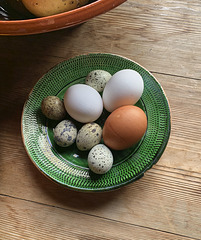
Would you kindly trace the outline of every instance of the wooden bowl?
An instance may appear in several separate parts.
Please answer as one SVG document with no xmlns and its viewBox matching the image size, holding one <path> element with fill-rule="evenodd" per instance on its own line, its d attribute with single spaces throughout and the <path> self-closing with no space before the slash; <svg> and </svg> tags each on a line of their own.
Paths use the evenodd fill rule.
<svg viewBox="0 0 201 240">
<path fill-rule="evenodd" d="M 35 18 L 23 20 L 0 20 L 0 35 L 26 35 L 35 34 L 53 31 L 66 28 L 72 27 L 80 24 L 96 16 L 104 13 L 116 7 L 127 0 L 98 0 L 82 7 L 66 12 L 46 17 Z"/>
</svg>

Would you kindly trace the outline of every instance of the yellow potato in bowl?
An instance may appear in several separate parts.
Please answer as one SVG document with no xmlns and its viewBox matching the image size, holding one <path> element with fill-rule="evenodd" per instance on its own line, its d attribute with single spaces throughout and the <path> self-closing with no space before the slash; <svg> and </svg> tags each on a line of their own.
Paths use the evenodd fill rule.
<svg viewBox="0 0 201 240">
<path fill-rule="evenodd" d="M 41 17 L 48 16 L 64 12 L 80 7 L 88 3 L 90 1 L 88 0 L 22 0 L 22 2 L 27 9 L 33 14 L 38 17 Z"/>
</svg>

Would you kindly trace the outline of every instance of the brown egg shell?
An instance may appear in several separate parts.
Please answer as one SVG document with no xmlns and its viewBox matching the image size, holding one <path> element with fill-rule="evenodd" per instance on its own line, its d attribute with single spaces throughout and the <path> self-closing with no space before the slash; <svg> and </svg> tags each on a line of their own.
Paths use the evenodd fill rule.
<svg viewBox="0 0 201 240">
<path fill-rule="evenodd" d="M 143 136 L 145 134 L 147 127 L 147 119 L 146 115 L 143 110 L 136 106 L 128 105 L 119 108 L 112 112 L 106 120 L 103 129 L 103 140 L 105 144 L 106 145 L 110 148 L 114 150 L 121 150 L 126 149 L 137 143 Z"/>
</svg>

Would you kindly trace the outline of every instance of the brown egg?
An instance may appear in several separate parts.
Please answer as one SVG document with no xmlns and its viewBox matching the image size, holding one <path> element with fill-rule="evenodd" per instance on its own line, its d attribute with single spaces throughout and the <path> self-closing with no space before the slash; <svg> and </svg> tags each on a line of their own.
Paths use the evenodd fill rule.
<svg viewBox="0 0 201 240">
<path fill-rule="evenodd" d="M 138 107 L 130 105 L 128 105 L 119 108 L 112 112 L 106 120 L 103 129 L 103 140 L 105 144 L 106 145 L 110 148 L 114 150 L 122 150 L 130 147 L 141 139 L 145 133 L 147 128 L 147 119 L 146 115 L 143 110 Z"/>
</svg>

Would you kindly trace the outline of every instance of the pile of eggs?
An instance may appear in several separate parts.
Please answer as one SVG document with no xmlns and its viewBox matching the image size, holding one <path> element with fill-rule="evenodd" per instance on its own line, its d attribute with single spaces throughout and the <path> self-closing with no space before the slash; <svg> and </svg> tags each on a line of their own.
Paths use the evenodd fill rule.
<svg viewBox="0 0 201 240">
<path fill-rule="evenodd" d="M 76 84 L 69 87 L 66 91 L 62 100 L 55 96 L 49 96 L 43 99 L 41 105 L 41 109 L 44 115 L 50 119 L 60 121 L 53 130 L 54 134 L 54 140 L 56 144 L 62 147 L 68 147 L 75 143 L 77 147 L 80 151 L 89 151 L 88 156 L 88 166 L 94 173 L 103 174 L 109 171 L 113 164 L 113 155 L 111 150 L 123 150 L 128 148 L 135 144 L 142 138 L 146 131 L 147 127 L 147 119 L 146 115 L 142 109 L 134 105 L 140 98 L 144 89 L 144 83 L 140 74 L 132 69 L 124 69 L 117 72 L 112 76 L 109 72 L 102 70 L 95 70 L 89 73 L 86 78 L 85 84 Z M 101 115 L 104 108 L 110 113 L 105 122 L 102 128 L 99 124 L 95 122 Z M 78 131 L 73 121 L 65 119 L 67 113 L 75 120 L 83 124 Z M 103 144 L 100 143 L 103 139 Z"/>
</svg>

